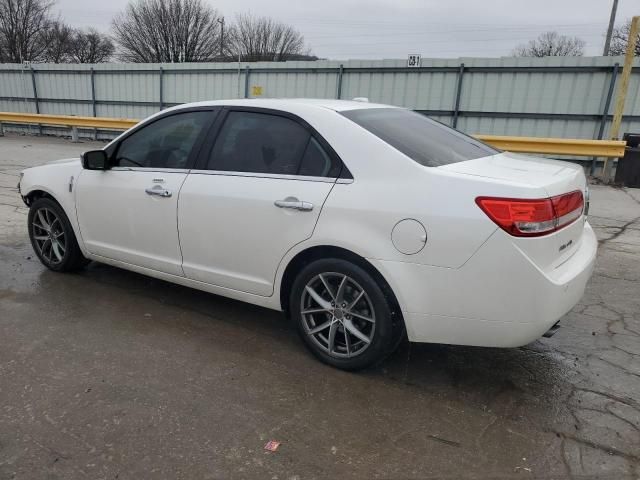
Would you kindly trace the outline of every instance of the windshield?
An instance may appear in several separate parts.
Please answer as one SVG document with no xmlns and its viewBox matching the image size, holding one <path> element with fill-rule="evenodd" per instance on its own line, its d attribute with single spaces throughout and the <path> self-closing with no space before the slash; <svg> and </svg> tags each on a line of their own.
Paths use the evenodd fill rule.
<svg viewBox="0 0 640 480">
<path fill-rule="evenodd" d="M 435 167 L 497 154 L 499 151 L 471 137 L 420 114 L 405 109 L 395 108 L 372 108 L 342 111 L 341 114 L 367 130 L 423 166 Z"/>
</svg>

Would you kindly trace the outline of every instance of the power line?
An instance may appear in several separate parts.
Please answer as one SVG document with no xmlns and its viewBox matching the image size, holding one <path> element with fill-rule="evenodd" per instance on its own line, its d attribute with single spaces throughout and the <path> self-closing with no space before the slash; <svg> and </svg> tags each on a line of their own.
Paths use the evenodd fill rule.
<svg viewBox="0 0 640 480">
<path fill-rule="evenodd" d="M 341 43 L 341 37 L 335 39 L 337 43 L 311 44 L 311 46 L 315 48 L 322 47 L 356 47 L 361 46 L 365 47 L 374 46 L 399 45 L 408 45 L 409 42 L 405 41 L 399 41 L 395 42 L 391 41 L 358 43 L 347 44 Z M 526 41 L 532 38 L 528 36 L 526 37 L 509 37 L 493 38 L 471 39 L 464 39 L 465 44 L 473 43 L 494 42 L 511 42 Z M 419 43 L 432 44 L 450 44 L 452 40 L 448 39 L 435 40 L 423 39 Z M 586 36 L 588 37 L 601 38 L 601 34 Z"/>
<path fill-rule="evenodd" d="M 324 20 L 310 17 L 290 17 L 286 20 L 294 24 L 297 21 L 309 19 L 311 24 L 324 25 L 350 25 L 355 26 L 359 25 L 372 26 L 388 25 L 397 26 L 413 26 L 420 27 L 438 25 L 448 25 L 448 22 L 414 22 L 404 23 L 391 20 L 373 21 L 351 20 L 340 20 L 328 19 Z M 516 27 L 527 27 L 525 26 L 546 28 L 551 27 L 576 26 L 603 25 L 603 22 L 599 21 L 598 22 L 572 23 L 539 23 L 517 23 L 509 22 L 509 26 Z M 455 26 L 468 27 L 495 27 L 501 24 L 491 23 L 467 23 L 455 22 Z"/>
<path fill-rule="evenodd" d="M 529 31 L 534 34 L 542 30 L 512 29 L 506 30 L 494 29 L 492 30 L 483 30 L 479 31 L 473 30 L 425 30 L 418 32 L 384 32 L 353 34 L 329 34 L 325 35 L 305 34 L 305 39 L 345 38 L 363 38 L 376 37 L 381 38 L 393 36 L 393 37 L 404 36 L 420 36 L 467 33 L 480 33 L 484 32 L 499 33 L 503 32 L 507 34 L 516 32 L 525 33 Z M 597 28 L 597 34 L 601 36 L 601 28 Z M 581 33 L 582 36 L 593 35 L 590 33 Z M 565 30 L 560 33 L 567 33 Z"/>
</svg>

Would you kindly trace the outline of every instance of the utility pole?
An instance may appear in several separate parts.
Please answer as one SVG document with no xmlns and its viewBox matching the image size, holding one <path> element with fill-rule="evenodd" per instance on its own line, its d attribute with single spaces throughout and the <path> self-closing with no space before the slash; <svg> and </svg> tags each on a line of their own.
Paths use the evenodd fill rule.
<svg viewBox="0 0 640 480">
<path fill-rule="evenodd" d="M 621 77 L 621 81 L 618 92 L 610 134 L 612 139 L 618 139 L 620 126 L 622 117 L 630 78 L 633 64 L 635 48 L 640 27 L 640 16 L 633 16 L 628 39 L 624 65 Z"/>
<path fill-rule="evenodd" d="M 613 140 L 618 140 L 621 123 L 623 115 L 626 97 L 633 65 L 635 48 L 640 28 L 640 16 L 632 16 L 631 26 L 628 38 L 624 64 L 620 83 L 617 94 L 613 118 L 609 136 Z M 606 183 L 610 177 L 611 161 L 608 166 L 608 163 L 606 158 L 603 168 L 603 179 Z"/>
<path fill-rule="evenodd" d="M 219 51 L 219 55 L 222 60 L 224 53 L 224 30 L 225 20 L 223 16 L 220 20 L 219 18 L 218 21 L 221 25 L 220 44 Z"/>
<path fill-rule="evenodd" d="M 605 43 L 604 47 L 603 56 L 607 56 L 609 53 L 611 39 L 614 26 L 618 3 L 618 0 L 613 0 L 612 10 L 611 13 Z"/>
</svg>

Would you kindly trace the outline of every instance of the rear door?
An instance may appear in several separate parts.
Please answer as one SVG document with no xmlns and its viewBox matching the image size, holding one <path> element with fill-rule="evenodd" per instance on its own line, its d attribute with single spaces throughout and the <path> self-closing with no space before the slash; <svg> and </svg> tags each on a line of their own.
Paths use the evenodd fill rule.
<svg viewBox="0 0 640 480">
<path fill-rule="evenodd" d="M 188 278 L 223 287 L 269 297 L 273 292 L 273 282 L 278 265 L 288 250 L 311 236 L 324 202 L 341 171 L 341 163 L 326 143 L 301 120 L 278 111 L 245 108 L 226 110 L 218 121 L 218 135 L 208 149 L 203 149 L 197 170 L 192 170 L 182 188 L 179 201 L 179 231 L 183 257 L 183 270 Z"/>
</svg>

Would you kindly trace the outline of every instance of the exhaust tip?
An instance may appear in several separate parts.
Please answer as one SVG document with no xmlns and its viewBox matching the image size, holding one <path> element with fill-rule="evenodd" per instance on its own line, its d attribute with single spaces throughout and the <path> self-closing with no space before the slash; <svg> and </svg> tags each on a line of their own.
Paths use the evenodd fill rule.
<svg viewBox="0 0 640 480">
<path fill-rule="evenodd" d="M 559 321 L 558 321 L 547 331 L 543 334 L 543 337 L 547 338 L 551 338 L 560 328 L 561 327 Z"/>
</svg>

